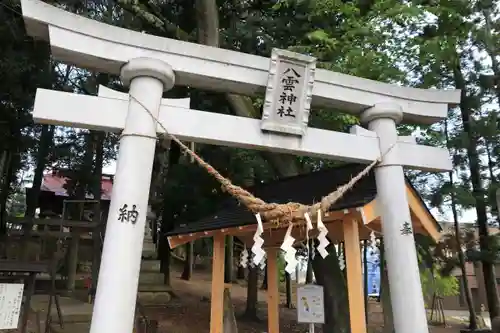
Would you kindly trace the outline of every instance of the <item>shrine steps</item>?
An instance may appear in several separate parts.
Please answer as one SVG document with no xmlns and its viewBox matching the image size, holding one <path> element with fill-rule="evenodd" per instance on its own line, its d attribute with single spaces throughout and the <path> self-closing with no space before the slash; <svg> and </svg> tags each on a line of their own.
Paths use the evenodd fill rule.
<svg viewBox="0 0 500 333">
<path fill-rule="evenodd" d="M 69 333 L 75 333 L 72 326 L 75 324 L 87 324 L 87 333 L 89 327 L 92 314 L 93 305 L 71 297 L 60 297 L 61 312 L 63 317 L 64 329 L 60 327 L 56 309 L 54 303 L 52 306 L 50 318 L 51 321 L 50 326 L 50 331 L 55 332 L 55 331 Z M 36 295 L 32 297 L 31 308 L 39 314 L 41 328 L 44 329 L 47 312 L 48 295 Z"/>
<path fill-rule="evenodd" d="M 84 301 L 86 298 L 86 290 L 77 289 L 71 297 L 61 297 L 61 310 L 63 317 L 64 326 L 62 329 L 59 324 L 59 320 L 54 304 L 51 311 L 51 318 L 50 331 L 56 333 L 89 333 L 93 305 Z M 163 284 L 163 273 L 160 272 L 160 260 L 142 259 L 141 264 L 141 269 L 138 293 L 138 299 L 142 307 L 160 306 L 169 302 L 172 297 L 172 290 Z M 36 295 L 37 303 L 33 308 L 39 311 L 43 329 L 46 314 L 48 296 L 44 295 Z M 176 270 L 171 274 L 178 274 Z"/>
<path fill-rule="evenodd" d="M 141 275 L 142 273 L 153 272 L 159 272 L 160 270 L 160 260 L 155 260 L 143 259 L 141 262 Z"/>
<path fill-rule="evenodd" d="M 69 333 L 67 332 L 76 333 L 88 333 L 90 330 L 90 321 L 86 322 L 72 323 L 65 324 L 63 329 L 58 325 L 51 325 L 50 332 L 55 333 Z"/>
</svg>

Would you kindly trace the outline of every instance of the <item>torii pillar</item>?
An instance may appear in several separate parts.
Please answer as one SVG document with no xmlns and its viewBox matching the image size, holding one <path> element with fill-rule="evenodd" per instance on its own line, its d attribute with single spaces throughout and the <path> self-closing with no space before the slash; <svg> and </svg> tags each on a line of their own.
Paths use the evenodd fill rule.
<svg viewBox="0 0 500 333">
<path fill-rule="evenodd" d="M 120 140 L 116 174 L 107 222 L 107 227 L 90 330 L 91 333 L 117 332 L 131 333 L 134 325 L 135 310 L 145 226 L 148 208 L 148 200 L 157 136 L 157 124 L 143 107 L 151 111 L 154 117 L 158 117 L 162 94 L 174 86 L 175 77 L 171 66 L 162 61 L 148 58 L 135 58 L 121 68 L 121 78 L 125 85 L 130 85 L 130 95 L 134 97 L 129 102 L 125 126 Z"/>
<path fill-rule="evenodd" d="M 382 156 L 382 160 L 375 170 L 375 175 L 377 190 L 377 202 L 379 206 L 384 240 L 384 247 L 388 270 L 389 287 L 394 321 L 394 328 L 396 333 L 428 333 L 427 319 L 421 284 L 416 251 L 406 190 L 403 169 L 398 156 L 398 148 L 396 144 L 398 137 L 396 126 L 403 118 L 403 112 L 399 105 L 391 103 L 380 103 L 366 110 L 361 116 L 361 122 L 367 125 L 368 129 L 376 133 L 378 137 L 381 153 L 389 152 Z"/>
</svg>

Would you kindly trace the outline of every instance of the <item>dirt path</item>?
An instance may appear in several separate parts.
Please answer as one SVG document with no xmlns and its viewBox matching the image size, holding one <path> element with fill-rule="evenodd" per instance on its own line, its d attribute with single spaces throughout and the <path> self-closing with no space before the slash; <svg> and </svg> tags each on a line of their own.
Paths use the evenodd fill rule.
<svg viewBox="0 0 500 333">
<path fill-rule="evenodd" d="M 159 333 L 209 333 L 211 277 L 209 273 L 201 272 L 195 272 L 190 282 L 179 279 L 181 272 L 175 269 L 172 273 L 172 287 L 177 296 L 164 306 L 148 307 L 147 314 L 149 318 L 159 320 Z M 238 318 L 238 325 L 239 333 L 258 333 L 267 332 L 267 319 L 266 292 L 259 289 L 258 315 L 260 319 L 258 322 L 245 320 Z M 75 300 L 72 304 L 70 299 L 62 303 L 64 315 L 75 313 L 85 313 L 86 318 L 82 324 L 75 327 L 67 325 L 63 333 L 88 333 L 91 309 L 91 305 L 82 303 Z M 307 325 L 296 323 L 296 310 L 285 308 L 283 305 L 280 309 L 280 320 L 281 332 L 292 333 L 309 331 Z M 238 317 L 245 312 L 247 287 L 242 283 L 234 283 L 231 289 L 231 295 L 237 317 Z M 369 302 L 369 333 L 377 333 L 382 331 L 383 317 L 380 304 L 374 301 Z M 458 333 L 460 328 L 456 325 L 452 327 L 432 327 L 430 333 Z M 40 309 L 46 309 L 44 296 L 39 303 Z M 30 319 L 30 328 L 28 332 L 36 332 L 34 324 Z M 285 295 L 282 295 L 282 303 L 285 304 Z M 321 333 L 321 329 L 318 325 L 316 332 Z"/>
<path fill-rule="evenodd" d="M 196 272 L 191 281 L 184 281 L 177 277 L 181 275 L 176 272 L 173 276 L 173 287 L 179 298 L 171 301 L 166 307 L 151 309 L 151 316 L 159 320 L 159 332 L 188 333 L 209 333 L 210 301 L 210 274 Z M 266 291 L 259 291 L 259 312 L 260 322 L 249 322 L 238 318 L 238 325 L 239 333 L 267 332 Z M 280 312 L 281 332 L 307 332 L 307 325 L 296 323 L 296 310 L 281 307 Z M 380 304 L 374 301 L 369 303 L 369 333 L 381 332 L 383 321 L 382 310 Z M 244 313 L 247 291 L 245 285 L 233 284 L 231 294 L 237 317 Z M 451 327 L 431 327 L 431 333 L 458 333 L 460 327 L 455 325 Z M 316 332 L 321 333 L 321 328 L 317 327 Z M 282 303 L 284 303 L 284 295 L 282 295 Z"/>
</svg>

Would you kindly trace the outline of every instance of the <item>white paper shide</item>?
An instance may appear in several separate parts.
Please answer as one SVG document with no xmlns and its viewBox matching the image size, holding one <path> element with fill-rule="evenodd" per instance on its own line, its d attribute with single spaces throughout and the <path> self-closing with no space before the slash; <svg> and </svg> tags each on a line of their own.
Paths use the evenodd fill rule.
<svg viewBox="0 0 500 333">
<path fill-rule="evenodd" d="M 264 241 L 265 240 L 261 237 L 264 231 L 262 221 L 260 214 L 256 214 L 255 216 L 257 221 L 257 228 L 253 238 L 254 242 L 254 243 L 251 249 L 253 256 L 252 261 L 253 265 L 260 267 L 261 262 L 265 260 L 265 256 L 266 254 L 263 248 Z"/>
<path fill-rule="evenodd" d="M 295 271 L 298 264 L 296 257 L 296 249 L 294 248 L 295 238 L 292 237 L 292 232 L 293 224 L 290 223 L 287 230 L 282 244 L 280 248 L 284 251 L 284 258 L 287 264 L 285 270 L 288 274 L 292 275 Z"/>
</svg>

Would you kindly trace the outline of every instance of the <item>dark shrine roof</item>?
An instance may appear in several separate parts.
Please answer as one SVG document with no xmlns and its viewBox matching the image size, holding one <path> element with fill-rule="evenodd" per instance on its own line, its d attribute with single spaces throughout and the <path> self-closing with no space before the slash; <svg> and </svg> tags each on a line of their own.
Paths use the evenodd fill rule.
<svg viewBox="0 0 500 333">
<path fill-rule="evenodd" d="M 309 205 L 319 201 L 325 196 L 347 182 L 364 169 L 367 165 L 351 164 L 342 166 L 282 179 L 275 181 L 256 185 L 248 189 L 251 193 L 269 203 L 277 203 L 296 202 Z M 171 231 L 167 232 L 165 236 L 170 236 L 235 227 L 256 223 L 254 215 L 242 205 L 238 204 L 236 200 L 232 198 L 221 206 L 217 213 L 192 222 L 182 222 L 176 225 Z M 344 195 L 330 210 L 334 211 L 363 206 L 375 199 L 376 191 L 374 173 L 370 173 L 358 181 L 353 188 Z"/>
</svg>

